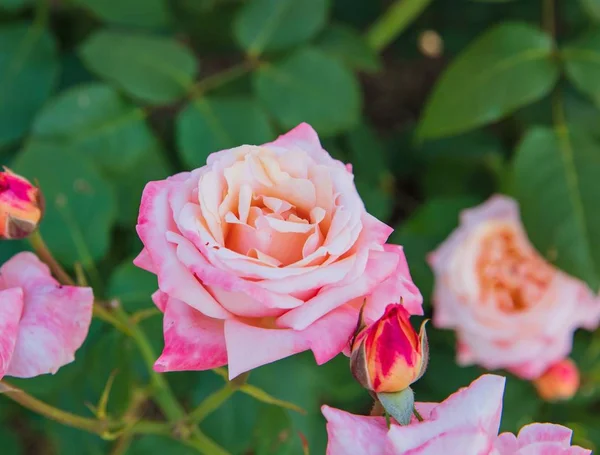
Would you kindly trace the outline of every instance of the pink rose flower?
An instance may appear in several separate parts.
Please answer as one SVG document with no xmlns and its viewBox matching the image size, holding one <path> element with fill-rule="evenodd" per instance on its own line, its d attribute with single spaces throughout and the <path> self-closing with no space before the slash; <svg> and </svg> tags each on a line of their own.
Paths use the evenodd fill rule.
<svg viewBox="0 0 600 455">
<path fill-rule="evenodd" d="M 536 378 L 554 363 L 568 356 L 571 350 L 573 333 L 579 326 L 591 330 L 597 327 L 600 316 L 600 301 L 583 282 L 564 273 L 547 262 L 531 245 L 521 224 L 518 207 L 515 201 L 503 196 L 495 196 L 483 204 L 462 213 L 459 228 L 428 258 L 436 277 L 433 299 L 434 311 L 433 323 L 438 327 L 455 329 L 458 337 L 458 362 L 463 365 L 477 363 L 489 369 L 505 368 L 526 379 Z"/>
<path fill-rule="evenodd" d="M 16 255 L 0 267 L 0 357 L 0 379 L 5 375 L 23 378 L 33 377 L 41 374 L 54 373 L 61 367 L 73 361 L 75 351 L 81 346 L 87 335 L 92 316 L 93 293 L 91 288 L 68 286 L 61 286 L 50 274 L 48 267 L 44 264 L 32 253 L 24 252 Z"/>
<path fill-rule="evenodd" d="M 321 146 L 317 135 L 309 125 L 303 124 L 273 142 L 260 146 L 242 146 L 209 155 L 206 166 L 146 185 L 143 195 L 137 229 L 145 248 L 134 263 L 158 276 L 159 290 L 154 296 L 155 303 L 164 313 L 164 351 L 154 366 L 157 371 L 202 370 L 228 364 L 230 377 L 296 353 L 311 349 L 320 365 L 345 349 L 356 325 L 359 311 L 366 297 L 365 319 L 370 322 L 381 316 L 387 303 L 403 298 L 405 307 L 412 314 L 422 314 L 421 295 L 411 280 L 402 247 L 384 244 L 393 230 L 368 214 L 356 190 L 350 168 L 332 158 Z"/>
<path fill-rule="evenodd" d="M 495 444 L 497 450 L 499 455 L 591 455 L 592 451 L 576 446 L 571 446 L 572 430 L 559 425 L 535 423 L 524 427 L 519 431 L 518 438 L 511 433 L 504 433 L 499 436 Z"/>
<path fill-rule="evenodd" d="M 440 404 L 432 403 L 416 403 L 416 408 L 425 421 L 419 422 L 414 418 L 410 425 L 402 426 L 392 423 L 391 428 L 387 429 L 385 418 L 355 415 L 326 406 L 322 406 L 322 411 L 327 420 L 328 444 L 326 455 L 497 455 L 494 445 L 499 430 L 505 379 L 494 375 L 484 375 L 475 381 L 468 387 L 457 391 Z"/>
<path fill-rule="evenodd" d="M 540 397 L 547 401 L 554 401 L 569 400 L 575 395 L 579 388 L 580 382 L 580 375 L 577 366 L 573 360 L 567 358 L 560 361 L 550 367 L 540 376 L 533 381 L 533 383 Z"/>
</svg>

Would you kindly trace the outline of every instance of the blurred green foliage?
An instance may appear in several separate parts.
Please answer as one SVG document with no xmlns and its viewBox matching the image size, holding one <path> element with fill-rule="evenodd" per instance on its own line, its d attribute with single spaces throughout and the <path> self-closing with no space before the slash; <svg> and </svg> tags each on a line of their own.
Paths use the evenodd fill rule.
<svg viewBox="0 0 600 455">
<path fill-rule="evenodd" d="M 303 121 L 313 124 L 331 154 L 354 165 L 356 184 L 370 212 L 397 228 L 391 240 L 404 245 L 413 276 L 422 291 L 428 313 L 433 278 L 424 258 L 455 228 L 459 212 L 500 191 L 518 198 L 529 235 L 546 258 L 597 288 L 600 281 L 600 186 L 597 182 L 600 171 L 600 1 L 436 0 L 427 7 L 381 55 L 367 45 L 366 32 L 392 2 L 376 0 L 0 0 L 0 161 L 41 184 L 48 209 L 41 230 L 57 257 L 68 267 L 81 263 L 100 297 L 119 298 L 129 312 L 153 309 L 149 296 L 156 288 L 156 278 L 131 264 L 141 247 L 134 230 L 139 200 L 145 183 L 203 164 L 209 153 L 245 143 L 261 144 Z M 324 454 L 327 436 L 320 406 L 324 403 L 358 413 L 369 411 L 370 398 L 352 379 L 344 355 L 319 368 L 307 353 L 256 369 L 249 381 L 276 397 L 296 403 L 307 411 L 306 416 L 264 404 L 238 392 L 200 425 L 209 436 L 235 454 L 278 455 L 302 453 L 302 437 L 307 437 L 313 454 Z M 14 383 L 56 406 L 88 416 L 115 368 L 116 378 L 108 408 L 117 417 L 126 410 L 135 390 L 147 383 L 147 373 L 130 341 L 97 320 L 75 362 L 52 375 Z M 505 397 L 503 428 L 512 431 L 531 421 L 553 421 L 573 427 L 577 443 L 600 449 L 600 337 L 578 332 L 573 355 L 582 365 L 582 392 L 568 405 L 548 405 L 537 399 L 531 385 L 510 376 Z M 39 417 L 0 397 L 2 455 L 95 455 L 110 453 L 112 443 Z M 418 401 L 439 401 L 483 372 L 456 366 L 453 334 L 430 328 L 433 355 L 427 375 L 415 386 Z M 210 371 L 166 374 L 187 409 L 222 387 L 223 380 Z M 127 455 L 191 454 L 191 449 L 156 435 L 133 440 Z M 161 318 L 153 315 L 143 322 L 158 353 L 162 344 Z M 28 246 L 22 241 L 0 244 L 1 260 Z M 424 46 L 422 32 L 434 30 L 440 39 L 433 53 Z M 148 406 L 143 415 L 156 418 L 158 410 Z M 554 4 L 554 19 L 541 26 Z"/>
</svg>

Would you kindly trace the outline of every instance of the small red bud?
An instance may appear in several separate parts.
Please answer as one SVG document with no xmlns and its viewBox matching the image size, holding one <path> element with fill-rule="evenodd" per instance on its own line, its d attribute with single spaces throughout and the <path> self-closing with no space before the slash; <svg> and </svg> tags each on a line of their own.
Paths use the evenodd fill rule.
<svg viewBox="0 0 600 455">
<path fill-rule="evenodd" d="M 40 191 L 25 178 L 14 173 L 5 167 L 4 171 L 0 173 L 0 238 L 5 239 L 19 239 L 24 238 L 31 234 L 38 226 L 43 214 Z"/>
</svg>

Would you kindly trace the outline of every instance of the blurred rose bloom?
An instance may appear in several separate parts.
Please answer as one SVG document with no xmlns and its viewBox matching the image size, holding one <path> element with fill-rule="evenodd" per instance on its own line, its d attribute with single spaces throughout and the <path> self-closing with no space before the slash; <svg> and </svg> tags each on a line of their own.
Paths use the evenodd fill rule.
<svg viewBox="0 0 600 455">
<path fill-rule="evenodd" d="M 32 253 L 24 252 L 16 255 L 0 267 L 0 379 L 5 375 L 23 378 L 33 377 L 41 374 L 54 373 L 61 367 L 73 361 L 75 351 L 81 346 L 87 335 L 92 316 L 93 293 L 91 288 L 68 286 L 61 286 L 50 274 L 48 267 L 44 264 Z"/>
<path fill-rule="evenodd" d="M 420 334 L 416 333 L 409 320 L 409 314 L 403 306 L 398 304 L 389 304 L 381 318 L 363 329 L 357 334 L 352 343 L 351 370 L 354 376 L 363 387 L 374 392 L 396 392 L 404 390 L 423 375 L 427 366 L 428 356 L 428 346 L 424 322 L 421 327 Z"/>
<path fill-rule="evenodd" d="M 322 411 L 327 421 L 328 442 L 327 455 L 589 455 L 592 451 L 570 446 L 572 431 L 562 426 L 550 424 L 534 424 L 524 427 L 516 438 L 511 432 L 498 435 L 501 417 L 505 378 L 494 375 L 483 375 L 468 386 L 456 392 L 441 403 L 416 403 L 416 407 L 424 421 L 419 423 L 414 417 L 410 425 L 400 426 L 393 421 L 388 431 L 385 417 L 355 415 L 323 405 Z"/>
<path fill-rule="evenodd" d="M 408 426 L 401 426 L 393 423 L 388 431 L 385 418 L 355 415 L 323 405 L 322 411 L 327 420 L 328 443 L 327 455 L 490 455 L 496 455 L 493 446 L 498 434 L 501 416 L 503 394 L 505 381 L 503 377 L 492 375 L 484 375 L 469 386 L 453 394 L 440 404 L 432 403 L 416 403 L 416 408 L 425 421 L 419 422 L 414 419 Z"/>
<path fill-rule="evenodd" d="M 536 378 L 554 363 L 566 357 L 571 352 L 573 332 L 580 326 L 591 330 L 597 327 L 600 316 L 600 301 L 583 282 L 564 273 L 547 262 L 531 245 L 521 224 L 518 206 L 514 200 L 501 196 L 495 196 L 483 204 L 462 213 L 459 226 L 443 244 L 428 258 L 436 277 L 433 300 L 434 306 L 434 326 L 456 330 L 458 339 L 458 362 L 463 365 L 476 363 L 490 369 L 505 368 L 526 379 Z"/>
<path fill-rule="evenodd" d="M 316 133 L 310 126 L 303 124 L 273 142 L 260 146 L 245 145 L 210 155 L 204 167 L 148 184 L 143 193 L 137 229 L 145 248 L 134 263 L 158 276 L 159 290 L 154 296 L 155 303 L 164 313 L 164 351 L 154 366 L 157 371 L 202 370 L 228 364 L 230 377 L 310 348 L 320 365 L 344 350 L 356 326 L 359 310 L 366 298 L 364 317 L 370 322 L 381 316 L 387 303 L 403 298 L 406 309 L 412 314 L 422 314 L 421 295 L 411 280 L 402 247 L 385 243 L 392 229 L 368 214 L 356 190 L 350 168 L 334 159 L 322 148 Z"/>
<path fill-rule="evenodd" d="M 576 364 L 570 359 L 564 359 L 551 366 L 539 377 L 534 380 L 535 387 L 540 397 L 547 401 L 554 401 L 567 400 L 573 397 L 576 393 L 579 387 L 580 381 L 579 371 Z"/>
<path fill-rule="evenodd" d="M 0 239 L 20 239 L 26 237 L 36 229 L 42 217 L 42 207 L 41 196 L 38 188 L 33 185 L 26 179 L 5 168 L 4 172 L 0 172 Z"/>
</svg>

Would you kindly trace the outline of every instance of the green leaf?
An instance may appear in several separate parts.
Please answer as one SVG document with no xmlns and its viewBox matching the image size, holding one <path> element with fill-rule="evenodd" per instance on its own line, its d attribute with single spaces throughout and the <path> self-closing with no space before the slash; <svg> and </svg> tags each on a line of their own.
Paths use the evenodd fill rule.
<svg viewBox="0 0 600 455">
<path fill-rule="evenodd" d="M 234 25 L 234 34 L 239 44 L 251 55 L 256 56 L 265 51 L 278 51 L 305 42 L 322 29 L 326 21 L 328 5 L 328 0 L 255 0 L 247 3 L 240 12 Z"/>
<path fill-rule="evenodd" d="M 158 289 L 158 285 L 156 276 L 134 265 L 133 258 L 124 262 L 116 268 L 110 278 L 108 289 L 108 295 L 112 298 L 118 298 L 125 309 L 129 312 L 133 312 L 154 307 L 150 296 Z"/>
<path fill-rule="evenodd" d="M 171 167 L 165 157 L 160 145 L 154 138 L 153 140 L 154 144 L 149 149 L 145 150 L 140 159 L 131 167 L 136 171 L 131 173 L 129 168 L 112 176 L 112 181 L 116 186 L 119 207 L 117 220 L 119 224 L 125 227 L 130 227 L 134 225 L 137 219 L 143 189 L 149 181 L 161 180 L 173 174 Z"/>
<path fill-rule="evenodd" d="M 163 104 L 173 102 L 184 96 L 191 88 L 197 73 L 197 63 L 192 52 L 175 40 L 138 33 L 131 33 L 102 30 L 92 35 L 82 46 L 79 51 L 81 57 L 88 68 L 99 76 L 118 85 L 131 96 L 153 104 Z"/>
<path fill-rule="evenodd" d="M 583 8 L 592 19 L 597 22 L 600 22 L 600 0 L 579 0 Z"/>
<path fill-rule="evenodd" d="M 254 431 L 254 453 L 257 455 L 294 455 L 302 453 L 300 439 L 293 428 L 293 424 L 290 418 L 289 413 L 282 409 L 270 406 L 263 406 L 256 419 L 256 425 Z"/>
<path fill-rule="evenodd" d="M 193 100 L 179 115 L 177 121 L 177 133 L 178 147 L 184 161 L 189 167 L 194 168 L 205 165 L 207 156 L 213 152 L 238 146 L 242 144 L 260 144 L 273 140 L 275 135 L 265 113 L 256 102 L 249 98 L 231 98 L 204 97 Z"/>
<path fill-rule="evenodd" d="M 452 62 L 437 84 L 427 104 L 417 134 L 422 138 L 436 138 L 455 134 L 475 128 L 500 119 L 517 109 L 541 98 L 547 94 L 555 84 L 559 74 L 558 67 L 552 59 L 553 44 L 551 38 L 540 31 L 528 25 L 516 23 L 506 23 L 493 28 L 480 37 Z"/>
<path fill-rule="evenodd" d="M 56 84 L 59 70 L 57 59 L 56 45 L 54 40 L 47 30 L 38 24 L 17 23 L 3 26 L 0 30 L 0 145 L 8 143 L 21 138 L 28 130 L 35 114 L 51 93 Z"/>
<path fill-rule="evenodd" d="M 18 434 L 7 426 L 3 427 L 5 428 L 0 428 L 0 440 L 2 443 L 2 455 L 24 455 L 25 451 L 21 441 Z"/>
<path fill-rule="evenodd" d="M 308 122 L 322 135 L 332 135 L 348 129 L 357 124 L 361 109 L 361 93 L 355 76 L 341 64 L 319 51 L 307 47 L 294 53 L 283 60 L 261 66 L 254 74 L 254 87 L 259 98 L 280 124 L 288 130 L 303 122 Z"/>
<path fill-rule="evenodd" d="M 598 289 L 600 268 L 600 244 L 594 240 L 600 235 L 600 213 L 597 209 L 597 204 L 600 199 L 600 187 L 597 182 L 600 171 L 600 144 L 582 130 L 569 125 L 554 130 L 542 127 L 531 129 L 517 149 L 514 163 L 515 189 L 520 203 L 523 220 L 531 240 L 540 251 L 565 271 L 586 281 L 592 289 Z"/>
<path fill-rule="evenodd" d="M 129 0 L 125 1 L 119 0 L 75 0 L 74 3 L 88 10 L 97 17 L 102 20 L 111 23 L 120 25 L 156 28 L 164 27 L 170 23 L 170 15 L 166 0 Z"/>
<path fill-rule="evenodd" d="M 148 435 L 134 441 L 127 452 L 127 455 L 198 455 L 198 451 L 192 448 L 187 447 L 180 442 L 171 438 L 162 436 Z"/>
<path fill-rule="evenodd" d="M 576 43 L 563 49 L 561 53 L 564 59 L 566 75 L 577 88 L 582 92 L 593 99 L 596 104 L 600 106 L 600 87 L 598 83 L 600 76 L 600 30 L 596 30 L 595 32 Z"/>
<path fill-rule="evenodd" d="M 116 90 L 106 84 L 93 83 L 76 87 L 61 93 L 42 109 L 35 119 L 32 132 L 36 137 L 60 141 L 66 147 L 77 153 L 89 155 L 105 170 L 115 172 L 123 172 L 129 170 L 144 154 L 148 149 L 155 146 L 155 140 L 151 131 L 144 121 L 145 117 L 143 110 L 124 100 Z"/>
<path fill-rule="evenodd" d="M 110 238 L 110 230 L 116 217 L 116 202 L 113 189 L 84 156 L 75 154 L 56 144 L 32 141 L 21 151 L 14 164 L 14 170 L 32 180 L 38 180 L 46 202 L 46 211 L 41 226 L 41 231 L 49 247 L 59 261 L 67 265 L 73 265 L 77 260 L 85 266 L 89 266 L 105 255 L 109 246 Z"/>
<path fill-rule="evenodd" d="M 25 7 L 31 4 L 33 0 L 0 0 L 0 8 L 5 9 L 11 11 L 17 10 Z"/>
<path fill-rule="evenodd" d="M 329 26 L 320 36 L 316 44 L 321 50 L 338 59 L 351 68 L 368 72 L 376 72 L 381 69 L 381 61 L 377 53 L 370 47 L 362 36 L 357 31 L 352 28 L 342 24 L 334 24 Z"/>
</svg>

